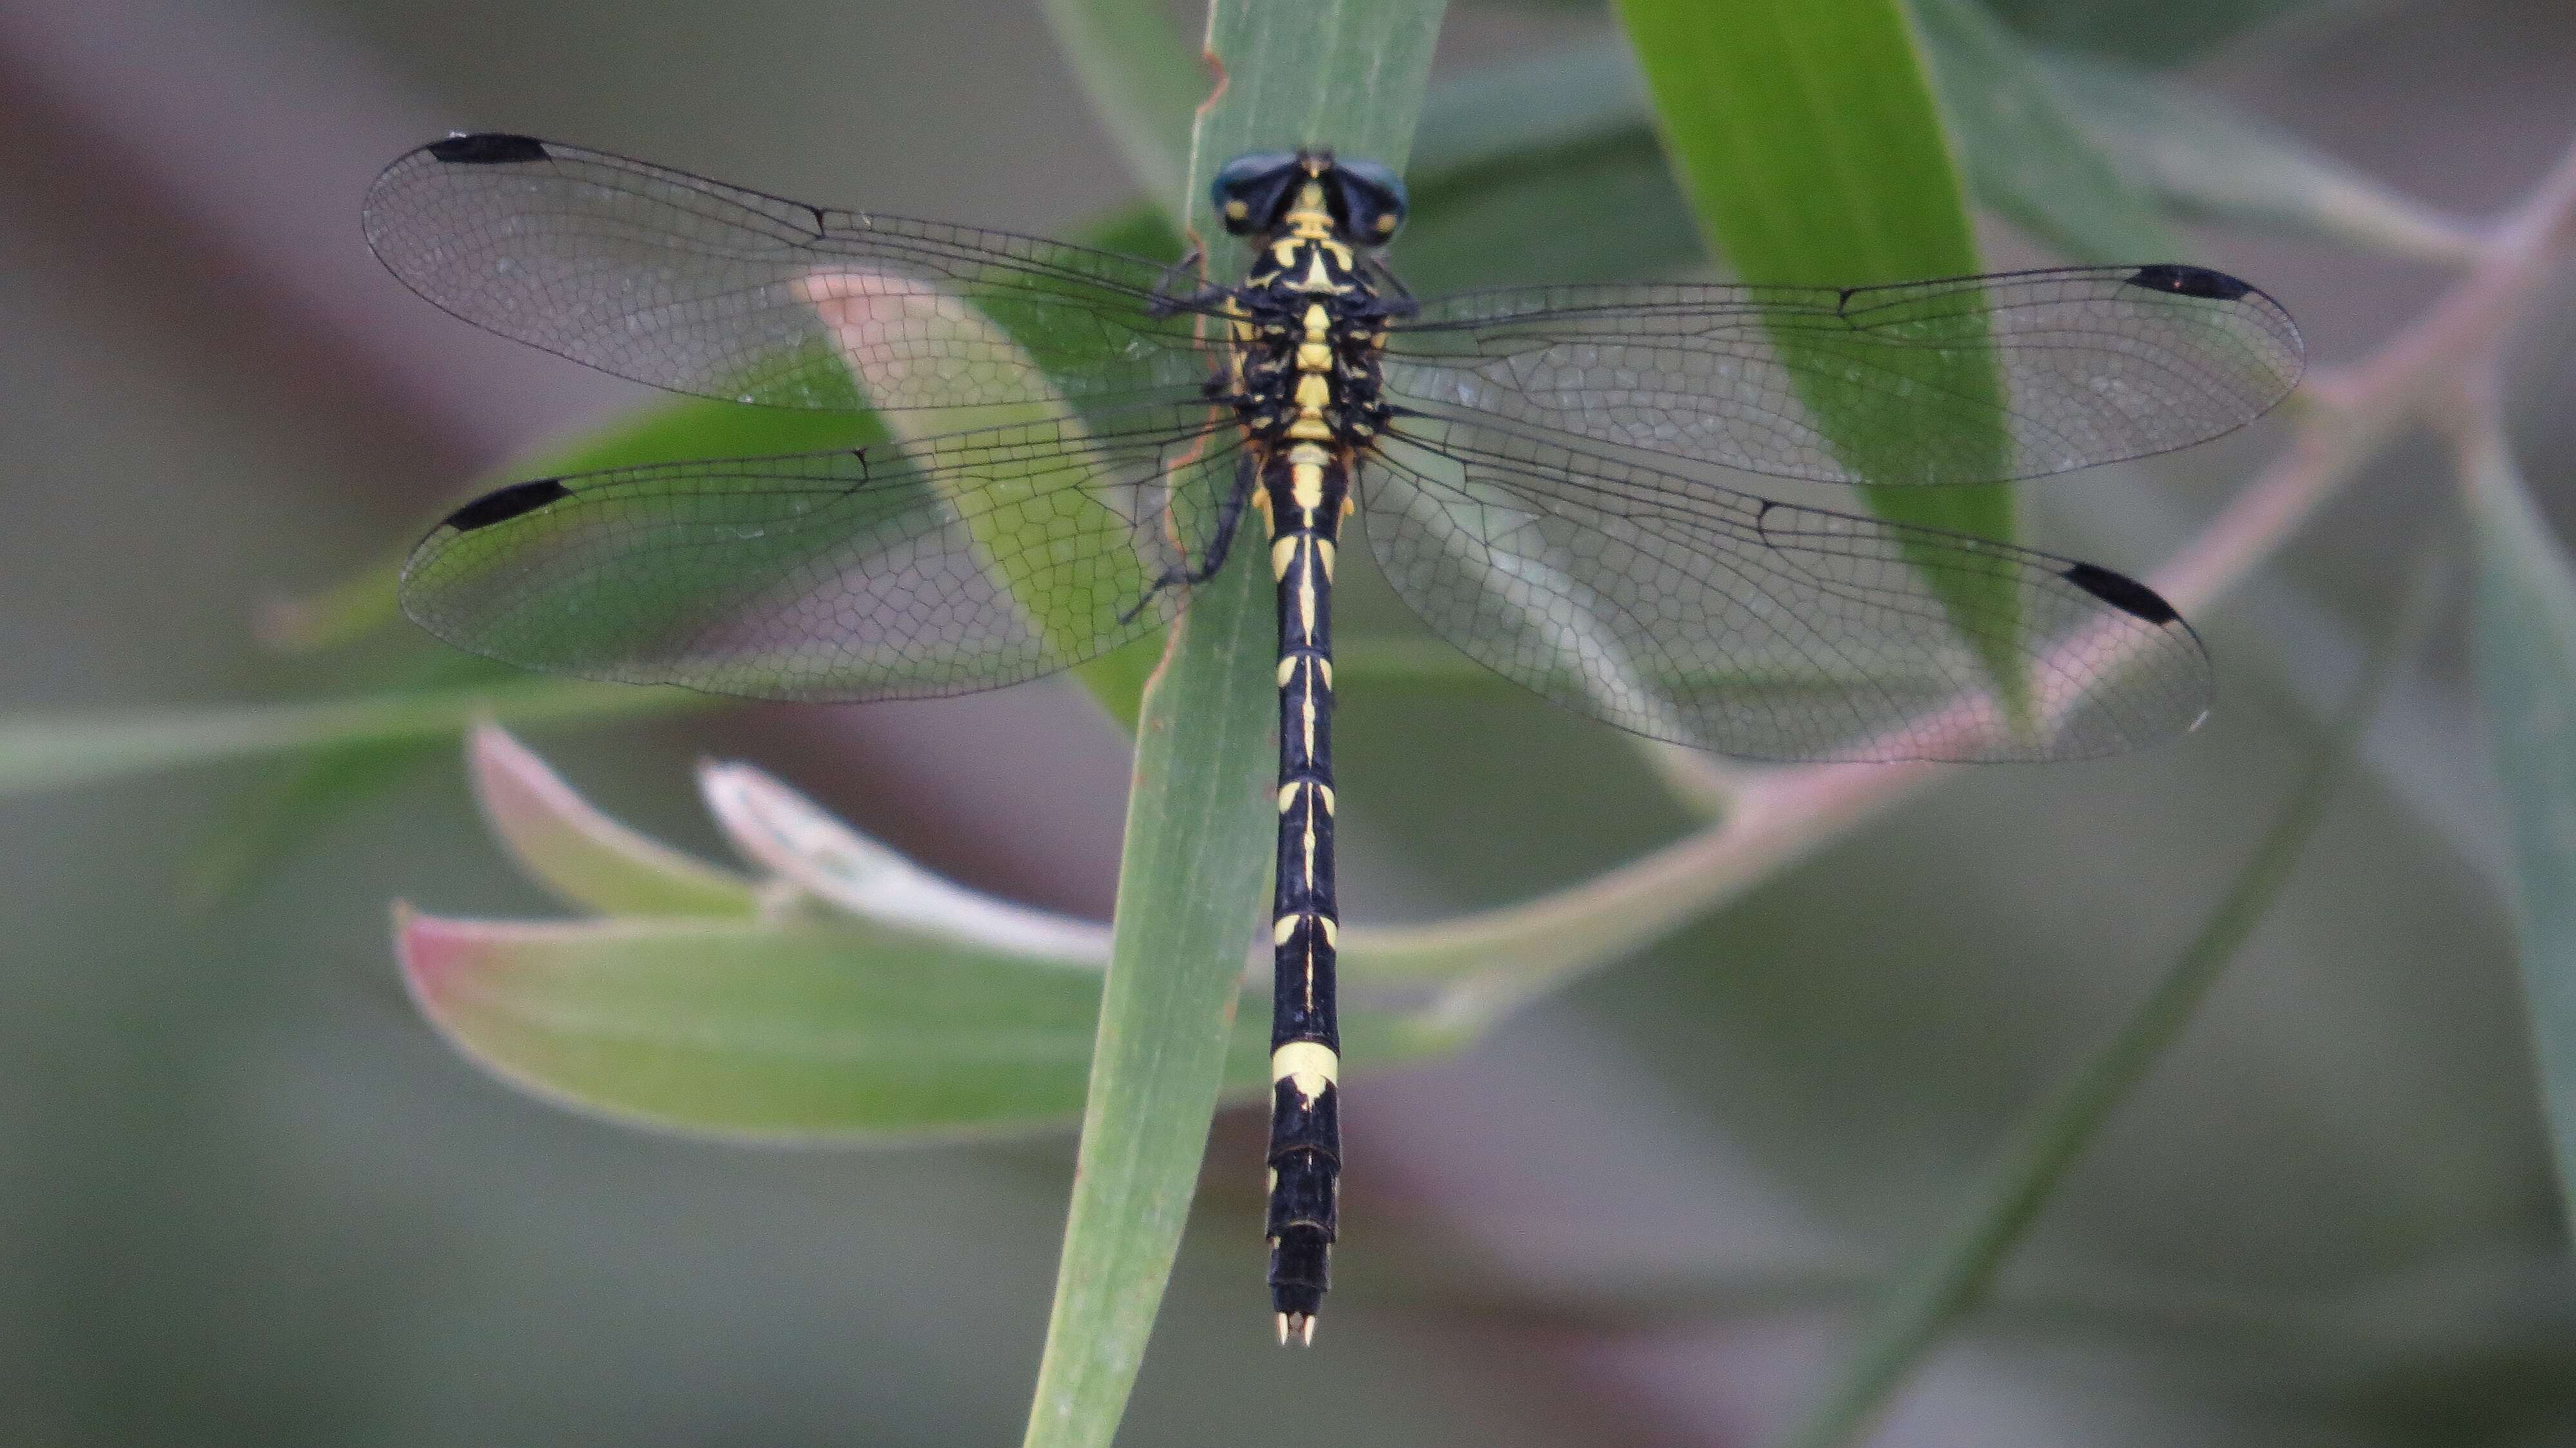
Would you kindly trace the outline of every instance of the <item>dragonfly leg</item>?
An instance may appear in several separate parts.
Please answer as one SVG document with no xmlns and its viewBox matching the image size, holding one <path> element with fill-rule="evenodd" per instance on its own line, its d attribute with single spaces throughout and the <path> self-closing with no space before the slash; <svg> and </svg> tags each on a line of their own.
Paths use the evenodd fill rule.
<svg viewBox="0 0 2576 1448">
<path fill-rule="evenodd" d="M 1205 258 L 1204 247 L 1194 244 L 1185 255 L 1166 268 L 1147 303 L 1147 315 L 1154 317 L 1168 317 L 1182 310 L 1203 308 L 1222 298 L 1229 289 L 1207 283 L 1200 270 Z"/>
<path fill-rule="evenodd" d="M 1257 482 L 1257 470 L 1248 457 L 1238 472 L 1236 483 L 1220 505 L 1213 533 L 1198 564 L 1167 569 L 1152 582 L 1137 603 L 1119 617 L 1122 625 L 1136 619 L 1164 589 L 1172 587 L 1193 587 L 1210 579 L 1223 567 Z"/>
<path fill-rule="evenodd" d="M 1397 319 L 1413 317 L 1420 309 L 1420 304 L 1401 278 L 1389 268 L 1382 258 L 1372 254 L 1366 258 L 1366 264 L 1385 289 L 1374 300 L 1384 316 Z"/>
</svg>

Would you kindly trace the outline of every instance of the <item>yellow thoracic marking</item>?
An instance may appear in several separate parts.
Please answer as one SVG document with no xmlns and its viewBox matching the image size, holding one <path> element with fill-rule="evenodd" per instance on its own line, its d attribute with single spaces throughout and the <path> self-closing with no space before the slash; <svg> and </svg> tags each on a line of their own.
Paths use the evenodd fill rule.
<svg viewBox="0 0 2576 1448">
<path fill-rule="evenodd" d="M 1289 439 L 1305 441 L 1330 441 L 1335 435 L 1329 423 L 1320 416 L 1302 416 L 1290 424 L 1285 431 Z"/>
<path fill-rule="evenodd" d="M 1308 340 L 1300 343 L 1295 358 L 1296 365 L 1301 371 L 1311 374 L 1320 374 L 1330 370 L 1333 362 L 1333 353 L 1328 343 L 1316 340 Z"/>
<path fill-rule="evenodd" d="M 1292 534 L 1278 539 L 1273 543 L 1271 561 L 1275 579 L 1284 579 L 1294 560 L 1299 541 L 1305 534 Z"/>
<path fill-rule="evenodd" d="M 1324 249 L 1318 248 L 1309 253 L 1308 271 L 1293 284 L 1297 290 L 1312 292 L 1333 292 L 1339 290 L 1327 269 Z"/>
<path fill-rule="evenodd" d="M 1279 266 L 1283 269 L 1294 265 L 1302 248 L 1301 243 L 1294 238 L 1283 238 L 1274 243 L 1273 253 Z"/>
<path fill-rule="evenodd" d="M 1336 549 L 1332 542 L 1319 537 L 1314 540 L 1318 559 L 1328 583 L 1333 579 Z"/>
<path fill-rule="evenodd" d="M 1293 400 L 1303 415 L 1318 415 L 1332 400 L 1331 386 L 1325 376 L 1318 372 L 1309 371 L 1301 374 L 1294 390 Z"/>
<path fill-rule="evenodd" d="M 1301 1094 L 1310 1098 L 1322 1095 L 1322 1086 L 1337 1083 L 1339 1057 L 1333 1049 L 1318 1042 L 1293 1041 L 1275 1048 L 1271 1062 L 1273 1083 L 1284 1080 L 1295 1081 Z M 1317 1083 L 1312 1090 L 1299 1077 L 1311 1078 Z"/>
</svg>

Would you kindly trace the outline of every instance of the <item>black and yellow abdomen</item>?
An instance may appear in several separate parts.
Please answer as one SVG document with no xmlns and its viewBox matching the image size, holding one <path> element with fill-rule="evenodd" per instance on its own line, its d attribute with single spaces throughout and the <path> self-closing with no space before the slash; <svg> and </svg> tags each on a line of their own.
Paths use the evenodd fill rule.
<svg viewBox="0 0 2576 1448">
<path fill-rule="evenodd" d="M 1260 486 L 1273 527 L 1271 554 L 1278 592 L 1280 730 L 1277 870 L 1273 911 L 1274 977 L 1270 1193 L 1265 1234 L 1272 1242 L 1271 1282 L 1282 1334 L 1311 1338 L 1314 1316 L 1327 1283 L 1328 1250 L 1336 1234 L 1340 1148 L 1338 1098 L 1339 1043 L 1335 1005 L 1338 920 L 1334 883 L 1334 796 L 1331 757 L 1332 676 L 1329 609 L 1333 559 L 1348 488 L 1347 469 L 1326 448 L 1301 441 L 1266 463 Z"/>
</svg>

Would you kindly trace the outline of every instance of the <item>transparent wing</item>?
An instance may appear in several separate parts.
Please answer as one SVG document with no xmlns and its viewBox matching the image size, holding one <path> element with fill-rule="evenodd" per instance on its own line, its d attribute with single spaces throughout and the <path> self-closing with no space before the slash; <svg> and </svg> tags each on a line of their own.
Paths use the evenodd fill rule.
<svg viewBox="0 0 2576 1448">
<path fill-rule="evenodd" d="M 1432 630 L 1487 666 L 1546 697 L 1643 735 L 1739 756 L 1779 761 L 2068 759 L 2121 752 L 2192 728 L 2205 713 L 2212 686 L 2207 658 L 2194 634 L 2145 586 L 2101 568 L 1975 538 L 1772 501 L 1504 430 L 1413 417 L 1365 464 L 1362 525 L 1385 576 Z M 1925 578 L 1967 574 L 2008 584 L 2011 611 L 1988 614 L 1946 603 Z M 2025 698 L 2010 698 L 1987 660 L 2018 659 Z"/>
<path fill-rule="evenodd" d="M 1389 337 L 1387 386 L 1404 404 L 1442 415 L 1491 417 L 1766 474 L 1824 481 L 1946 484 L 2032 477 L 2182 448 L 2237 428 L 2270 408 L 2293 388 L 2303 367 L 2302 340 L 2287 314 L 2266 294 L 2220 272 L 2161 265 L 2051 270 L 1852 289 L 1640 284 L 1497 289 L 1432 300 Z"/>
<path fill-rule="evenodd" d="M 999 406 L 1046 400 L 1040 392 L 1128 403 L 1189 399 L 1218 363 L 1196 337 L 1198 314 L 1157 291 L 1171 280 L 1196 280 L 1140 259 L 1007 233 L 808 206 L 613 155 L 513 135 L 457 135 L 406 154 L 377 178 L 363 209 L 368 240 L 386 267 L 435 305 L 485 328 L 614 374 L 684 393 L 784 407 L 847 410 L 858 404 L 848 363 L 860 363 L 874 407 Z M 984 326 L 941 324 L 938 309 L 965 304 L 990 321 Z"/>
<path fill-rule="evenodd" d="M 652 465 L 514 484 L 457 509 L 419 544 L 405 566 L 400 597 L 410 617 L 458 647 L 523 666 L 614 681 L 667 683 L 747 698 L 817 701 L 932 697 L 996 687 L 1063 669 L 1157 626 L 1178 606 L 1180 589 L 1154 583 L 1207 549 L 1236 434 L 1201 408 L 1169 425 L 1095 437 L 1065 423 L 1023 425 L 926 440 L 907 453 L 886 447 L 781 457 Z"/>
</svg>

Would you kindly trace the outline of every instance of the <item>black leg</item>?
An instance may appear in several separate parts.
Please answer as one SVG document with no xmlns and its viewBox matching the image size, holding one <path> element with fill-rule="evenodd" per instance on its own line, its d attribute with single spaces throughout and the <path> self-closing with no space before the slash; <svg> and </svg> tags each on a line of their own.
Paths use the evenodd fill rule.
<svg viewBox="0 0 2576 1448">
<path fill-rule="evenodd" d="M 1119 618 L 1121 624 L 1132 622 L 1166 587 L 1193 587 L 1214 577 L 1225 563 L 1257 479 L 1257 470 L 1249 454 L 1240 463 L 1236 483 L 1221 504 L 1212 536 L 1203 552 L 1201 563 L 1168 569 L 1154 580 L 1139 601 Z"/>
<path fill-rule="evenodd" d="M 1155 317 L 1167 317 L 1185 308 L 1203 308 L 1223 295 L 1227 289 L 1208 284 L 1199 273 L 1205 258 L 1204 247 L 1193 245 L 1183 257 L 1169 266 L 1158 281 L 1147 304 L 1147 315 Z"/>
</svg>

